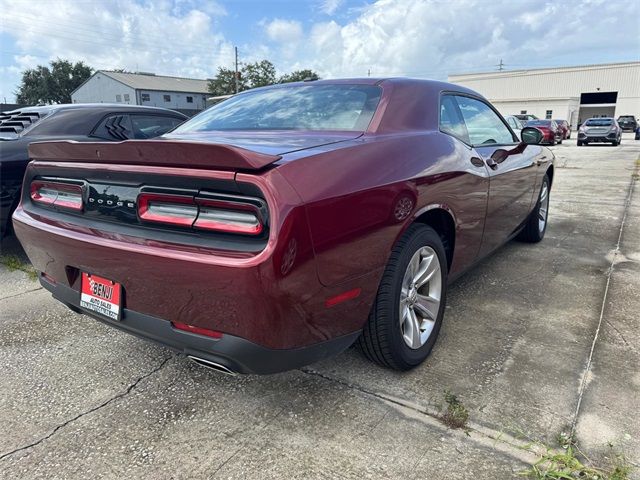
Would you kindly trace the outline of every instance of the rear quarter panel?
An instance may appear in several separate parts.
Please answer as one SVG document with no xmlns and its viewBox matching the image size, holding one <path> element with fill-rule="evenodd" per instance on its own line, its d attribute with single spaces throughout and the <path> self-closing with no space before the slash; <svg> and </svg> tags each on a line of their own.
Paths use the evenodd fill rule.
<svg viewBox="0 0 640 480">
<path fill-rule="evenodd" d="M 280 170 L 305 202 L 320 281 L 325 285 L 335 285 L 371 273 L 377 283 L 395 242 L 419 215 L 432 208 L 442 208 L 452 214 L 456 231 L 455 250 L 450 270 L 452 276 L 468 267 L 476 258 L 482 238 L 488 194 L 488 179 L 485 165 L 475 166 L 471 161 L 473 154 L 470 148 L 452 137 L 436 132 L 411 132 L 406 134 L 366 135 L 344 147 L 288 162 Z M 402 206 L 407 204 L 411 206 L 407 212 Z"/>
</svg>

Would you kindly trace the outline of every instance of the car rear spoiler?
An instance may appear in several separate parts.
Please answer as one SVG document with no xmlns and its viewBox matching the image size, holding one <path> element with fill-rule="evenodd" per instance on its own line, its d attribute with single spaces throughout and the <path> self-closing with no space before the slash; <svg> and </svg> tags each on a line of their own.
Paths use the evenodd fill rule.
<svg viewBox="0 0 640 480">
<path fill-rule="evenodd" d="M 241 170 L 258 170 L 279 160 L 281 156 L 261 153 L 230 145 L 176 140 L 129 140 L 121 142 L 92 142 L 60 141 L 34 142 L 29 145 L 30 159 L 61 162 L 78 162 L 152 165 L 172 167 L 188 167 L 208 169 Z"/>
</svg>

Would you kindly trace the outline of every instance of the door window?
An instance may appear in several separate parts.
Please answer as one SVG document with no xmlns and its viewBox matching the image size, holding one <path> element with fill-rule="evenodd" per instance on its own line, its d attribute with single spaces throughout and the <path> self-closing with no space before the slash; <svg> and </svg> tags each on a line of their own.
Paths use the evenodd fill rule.
<svg viewBox="0 0 640 480">
<path fill-rule="evenodd" d="M 465 122 L 469 137 L 472 145 L 510 144 L 517 143 L 513 135 L 504 122 L 493 109 L 483 102 L 474 98 L 463 96 L 456 96 L 457 102 Z"/>
<path fill-rule="evenodd" d="M 441 131 L 457 138 L 468 144 L 470 143 L 469 135 L 459 108 L 454 96 L 450 95 L 444 95 L 441 100 L 439 125 Z"/>
<path fill-rule="evenodd" d="M 139 139 L 143 139 L 156 137 L 162 135 L 180 124 L 184 121 L 178 118 L 166 116 L 144 115 L 131 115 L 131 119 L 134 138 Z"/>
</svg>

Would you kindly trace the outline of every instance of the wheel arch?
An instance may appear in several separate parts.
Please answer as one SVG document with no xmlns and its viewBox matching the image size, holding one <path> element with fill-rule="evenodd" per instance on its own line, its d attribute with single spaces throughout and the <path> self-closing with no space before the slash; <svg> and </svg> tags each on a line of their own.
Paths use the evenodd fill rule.
<svg viewBox="0 0 640 480">
<path fill-rule="evenodd" d="M 549 186 L 550 188 L 553 184 L 554 170 L 554 166 L 552 165 L 550 165 L 546 172 L 547 177 L 548 175 L 549 181 Z"/>
<path fill-rule="evenodd" d="M 448 271 L 451 271 L 452 262 L 454 257 L 456 234 L 456 223 L 455 216 L 451 210 L 445 205 L 431 205 L 418 211 L 410 224 L 422 224 L 427 225 L 434 229 L 441 239 L 446 253 Z"/>
</svg>

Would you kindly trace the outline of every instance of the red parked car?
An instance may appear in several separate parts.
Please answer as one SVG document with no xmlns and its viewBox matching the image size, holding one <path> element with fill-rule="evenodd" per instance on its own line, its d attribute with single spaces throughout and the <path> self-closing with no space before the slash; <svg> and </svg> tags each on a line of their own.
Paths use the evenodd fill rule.
<svg viewBox="0 0 640 480">
<path fill-rule="evenodd" d="M 563 140 L 564 135 L 562 130 L 557 124 L 554 120 L 543 120 L 540 119 L 536 120 L 531 120 L 526 123 L 526 126 L 536 128 L 542 132 L 543 136 L 543 143 L 551 145 L 561 144 Z"/>
<path fill-rule="evenodd" d="M 552 152 L 536 144 L 543 139 L 538 129 L 524 128 L 520 142 L 491 103 L 473 91 L 450 84 L 424 80 L 366 79 L 292 83 L 247 91 L 215 105 L 159 139 L 113 143 L 48 142 L 32 144 L 22 199 L 13 217 L 15 230 L 46 289 L 67 306 L 121 329 L 173 347 L 203 365 L 225 372 L 270 373 L 294 368 L 337 353 L 355 342 L 368 358 L 385 366 L 405 371 L 421 363 L 432 349 L 443 319 L 448 283 L 514 236 L 533 243 L 544 238 L 554 168 Z"/>
<path fill-rule="evenodd" d="M 563 140 L 570 139 L 571 129 L 569 124 L 568 121 L 564 120 L 554 120 L 558 127 L 561 131 Z"/>
</svg>

